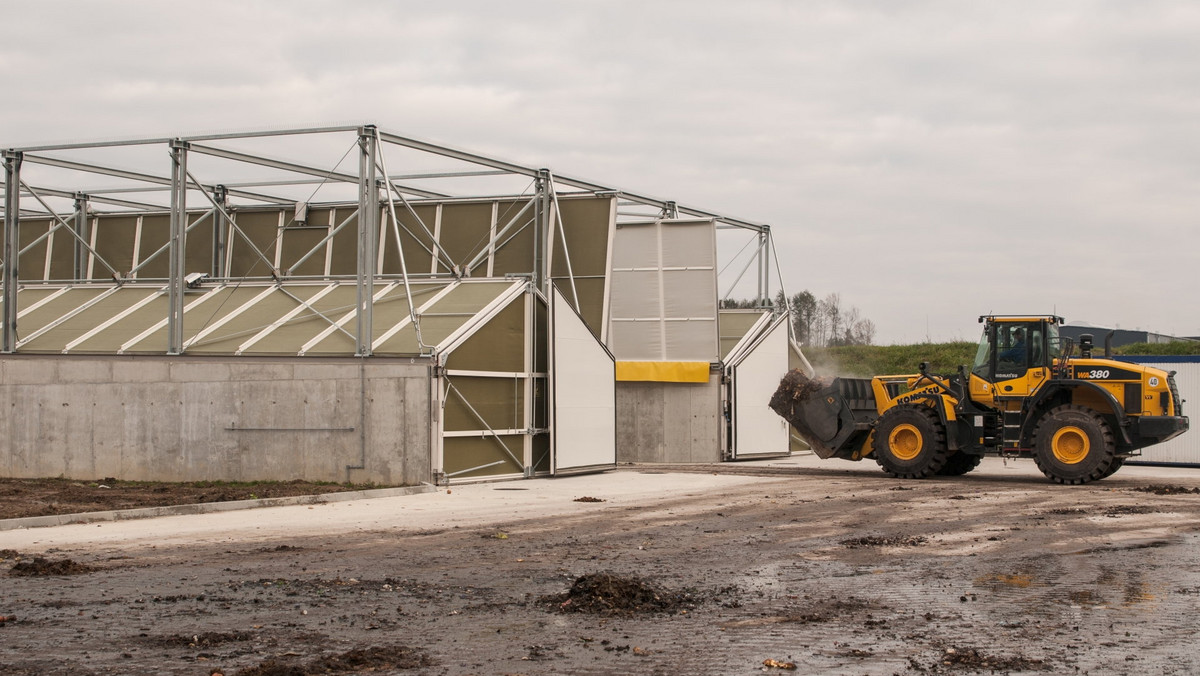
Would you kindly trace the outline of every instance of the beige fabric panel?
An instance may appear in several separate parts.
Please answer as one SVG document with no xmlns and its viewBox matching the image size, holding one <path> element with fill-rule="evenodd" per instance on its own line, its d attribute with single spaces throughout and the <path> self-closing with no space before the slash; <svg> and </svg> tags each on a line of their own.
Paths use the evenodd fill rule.
<svg viewBox="0 0 1200 676">
<path fill-rule="evenodd" d="M 464 265 L 477 253 L 487 247 L 491 233 L 492 203 L 444 204 L 442 211 L 441 225 L 439 240 L 442 249 L 455 264 Z M 446 272 L 444 264 L 439 264 L 439 271 Z"/>
<path fill-rule="evenodd" d="M 354 310 L 356 295 L 356 288 L 354 284 L 342 284 L 315 300 L 310 300 L 326 287 L 321 286 L 307 287 L 288 286 L 289 291 L 309 302 L 312 309 L 304 309 L 287 323 L 276 328 L 271 334 L 255 345 L 248 352 L 252 354 L 298 354 L 304 345 L 330 326 L 330 322 L 320 315 L 336 322 L 344 315 Z M 355 324 L 351 323 L 346 327 L 352 334 Z M 353 355 L 354 347 L 352 341 L 348 353 Z M 306 288 L 308 292 L 301 294 L 296 291 Z"/>
<path fill-rule="evenodd" d="M 193 272 L 212 273 L 212 268 L 214 233 L 215 224 L 219 219 L 214 216 L 209 216 L 204 222 L 194 227 L 187 233 L 185 247 L 185 275 Z M 208 212 L 189 213 L 189 226 L 195 223 Z"/>
<path fill-rule="evenodd" d="M 239 346 L 298 306 L 297 300 L 277 291 L 256 302 L 250 309 L 234 317 L 207 336 L 188 347 L 186 352 L 193 353 L 220 354 L 234 354 Z M 286 354 L 281 350 L 275 348 L 268 338 L 259 342 L 252 351 L 253 354 Z M 302 299 L 315 294 L 321 287 L 291 287 L 289 291 Z M 208 323 L 196 321 L 195 325 L 202 330 Z M 185 315 L 184 325 L 186 329 L 189 322 Z M 262 287 L 252 290 L 261 292 Z"/>
<path fill-rule="evenodd" d="M 407 303 L 402 284 L 398 285 L 383 298 L 388 302 L 376 305 L 373 312 L 372 342 L 407 314 Z M 308 350 L 306 354 L 319 355 L 340 355 L 355 354 L 356 342 L 354 335 L 357 329 L 357 319 L 352 317 L 341 327 L 345 332 L 335 330 Z M 337 321 L 348 313 L 354 313 L 357 300 L 356 286 L 353 282 L 341 285 L 322 300 L 322 305 L 326 302 L 337 302 L 336 310 L 324 314 L 331 319 Z M 312 317 L 304 324 L 314 329 L 296 348 L 296 352 L 306 343 L 328 327 L 329 323 L 317 317 Z M 376 283 L 372 295 L 383 290 L 388 284 Z M 414 292 L 419 291 L 422 295 L 428 292 L 423 286 L 414 286 Z M 403 354 L 417 354 L 414 349 L 403 352 Z M 415 338 L 411 343 L 415 348 Z"/>
<path fill-rule="evenodd" d="M 447 369 L 513 372 L 523 372 L 525 368 L 525 322 L 524 295 L 517 298 L 446 356 L 445 364 Z"/>
<path fill-rule="evenodd" d="M 74 226 L 74 219 L 67 219 L 70 226 L 61 228 L 54 233 L 51 250 L 50 273 L 48 278 L 54 280 L 74 280 L 74 253 L 77 240 L 72 234 Z M 88 255 L 85 248 L 82 255 Z"/>
<path fill-rule="evenodd" d="M 72 289 L 18 319 L 18 336 L 29 336 L 72 311 L 104 293 L 108 288 L 90 288 L 83 287 Z M 18 295 L 18 306 L 27 305 L 22 297 L 23 293 Z M 34 305 L 31 301 L 27 306 Z"/>
<path fill-rule="evenodd" d="M 135 240 L 138 218 L 131 216 L 101 216 L 96 219 L 94 232 L 92 236 L 96 253 L 121 274 L 127 274 L 132 269 L 133 255 L 133 245 Z M 110 280 L 113 274 L 98 260 L 92 260 L 92 279 Z"/>
<path fill-rule="evenodd" d="M 229 287 L 222 289 L 209 290 L 205 293 L 188 292 L 184 295 L 185 309 L 197 300 L 210 294 L 215 294 L 202 305 L 184 314 L 183 329 L 183 341 L 188 341 L 210 324 L 220 319 L 254 297 L 263 287 L 246 287 L 240 288 Z M 167 349 L 168 332 L 165 322 L 161 327 L 130 347 L 127 353 L 164 354 Z M 149 305 L 159 310 L 157 317 L 149 317 L 150 321 L 136 330 L 123 344 L 166 318 L 168 307 L 164 297 L 163 304 L 156 301 Z"/>
<path fill-rule="evenodd" d="M 120 273 L 126 274 L 132 269 L 133 249 L 138 218 L 133 216 L 99 216 L 96 220 L 93 238 L 95 251 Z M 92 279 L 111 280 L 113 275 L 98 259 L 92 263 Z"/>
<path fill-rule="evenodd" d="M 459 285 L 441 299 L 429 312 L 434 313 L 475 313 L 481 310 L 515 283 L 508 280 L 482 282 L 465 282 Z"/>
<path fill-rule="evenodd" d="M 750 311 L 742 310 L 720 310 L 718 315 L 720 340 L 720 355 L 722 359 L 728 358 L 729 353 L 763 315 L 764 311 L 754 310 Z"/>
<path fill-rule="evenodd" d="M 549 369 L 548 343 L 549 339 L 548 328 L 548 309 L 544 300 L 539 296 L 534 296 L 534 315 L 533 330 L 534 334 L 533 357 L 533 372 L 547 373 Z"/>
<path fill-rule="evenodd" d="M 229 236 L 230 262 L 229 277 L 269 277 L 275 256 L 276 239 L 279 233 L 279 211 L 251 212 L 235 212 L 234 219 L 241 232 L 234 228 Z M 262 260 L 247 242 L 247 236 L 270 262 Z M 284 213 L 284 223 L 289 222 L 294 214 L 289 210 Z"/>
<path fill-rule="evenodd" d="M 382 356 L 411 356 L 420 354 L 420 346 L 417 339 L 416 329 L 409 323 L 374 349 L 374 354 Z M 431 344 L 429 335 L 432 327 L 422 324 L 422 338 L 427 344 Z M 453 331 L 453 328 L 449 328 L 445 331 Z M 432 333 L 438 333 L 435 329 Z"/>
<path fill-rule="evenodd" d="M 395 234 L 398 229 L 404 253 L 404 262 L 410 275 L 431 273 L 433 257 L 431 251 L 435 250 L 436 242 L 426 231 L 430 233 L 435 232 L 437 205 L 424 205 L 413 207 L 421 222 L 401 203 L 397 202 L 395 206 L 395 214 L 400 224 L 399 228 L 394 228 L 390 213 L 385 213 L 385 219 L 380 223 L 385 233 L 383 244 L 383 274 L 400 275 L 402 272 Z"/>
<path fill-rule="evenodd" d="M 355 275 L 357 271 L 357 237 L 358 215 L 350 216 L 356 211 L 353 207 L 337 208 L 333 214 L 334 228 L 349 216 L 349 222 L 333 237 L 329 274 L 334 276 L 345 275 Z"/>
<path fill-rule="evenodd" d="M 523 468 L 505 453 L 496 438 L 489 437 L 458 437 L 446 438 L 443 443 L 444 453 L 443 470 L 455 480 L 482 477 L 523 473 Z M 514 435 L 500 437 L 517 459 L 522 457 L 523 449 L 523 437 Z M 488 467 L 482 466 L 497 462 L 501 463 Z M 463 471 L 472 468 L 480 468 L 470 472 Z"/>
<path fill-rule="evenodd" d="M 410 313 L 407 293 L 403 284 L 399 284 L 380 299 L 375 301 L 372 316 L 373 321 L 372 328 L 373 341 L 397 324 L 409 318 Z M 438 289 L 434 288 L 410 285 L 413 293 L 413 302 L 419 307 L 421 303 Z"/>
<path fill-rule="evenodd" d="M 447 394 L 444 409 L 444 431 L 454 431 L 524 429 L 525 425 L 523 417 L 524 378 L 449 376 L 448 380 L 452 385 Z"/>
<path fill-rule="evenodd" d="M 534 270 L 533 246 L 535 237 L 534 216 L 534 209 L 530 208 L 521 215 L 511 229 L 498 240 L 498 248 L 494 256 L 493 276 L 502 276 L 509 273 L 526 274 Z M 517 216 L 526 205 L 527 200 L 515 201 L 498 202 L 496 231 L 498 232 Z M 485 262 L 479 269 L 485 274 L 487 269 Z"/>
<path fill-rule="evenodd" d="M 550 471 L 550 438 L 549 434 L 537 434 L 532 438 L 533 468 L 536 473 L 546 473 Z"/>
<path fill-rule="evenodd" d="M 18 287 L 18 294 L 17 299 L 19 311 L 24 308 L 29 307 L 47 297 L 59 291 L 59 288 L 38 286 L 36 287 Z M 0 300 L 0 307 L 4 306 L 1 298 Z"/>
<path fill-rule="evenodd" d="M 32 353 L 59 353 L 70 343 L 114 316 L 123 312 L 145 298 L 159 294 L 158 288 L 125 288 L 102 299 L 27 343 L 21 345 L 20 351 Z"/>
<path fill-rule="evenodd" d="M 604 320 L 604 298 L 606 282 L 606 278 L 576 278 L 573 290 L 570 279 L 564 277 L 552 280 L 574 309 L 574 292 L 578 292 L 580 313 L 585 323 L 596 337 L 601 337 Z"/>
<path fill-rule="evenodd" d="M 302 226 L 294 223 L 283 231 L 280 242 L 280 268 L 282 273 L 298 276 L 325 276 L 327 244 L 321 247 L 292 271 L 292 266 L 321 243 L 329 235 L 331 208 L 314 208 L 309 210 L 306 223 Z"/>
<path fill-rule="evenodd" d="M 48 251 L 47 242 L 43 241 L 18 258 L 18 276 L 20 280 L 44 280 Z M 44 220 L 22 220 L 19 225 L 18 232 L 18 249 L 23 249 L 35 240 L 45 234 L 51 226 L 51 222 Z M 54 233 L 57 235 L 66 233 Z"/>
<path fill-rule="evenodd" d="M 170 264 L 170 250 L 164 250 L 152 259 L 148 260 L 153 254 L 170 241 L 170 217 L 166 215 L 148 215 L 143 217 L 137 261 L 138 265 L 144 264 L 135 276 L 140 279 L 165 279 L 169 276 Z M 206 265 L 204 272 L 208 269 Z"/>
<path fill-rule="evenodd" d="M 572 273 L 581 276 L 605 275 L 607 271 L 608 242 L 612 216 L 612 205 L 614 198 L 605 197 L 561 198 L 558 203 L 561 212 L 561 218 L 566 241 L 566 250 L 570 253 Z M 557 229 L 556 221 L 551 276 L 566 276 L 567 269 L 561 234 Z"/>
<path fill-rule="evenodd" d="M 159 292 L 156 297 L 145 305 L 135 310 L 115 324 L 108 327 L 91 338 L 71 348 L 70 353 L 115 354 L 127 342 L 153 326 L 167 316 L 169 303 L 168 296 Z M 167 348 L 166 333 L 164 329 L 160 343 L 155 353 L 164 354 Z M 122 289 L 118 295 L 133 291 L 133 289 Z M 139 298 L 145 299 L 144 293 L 138 293 Z"/>
</svg>

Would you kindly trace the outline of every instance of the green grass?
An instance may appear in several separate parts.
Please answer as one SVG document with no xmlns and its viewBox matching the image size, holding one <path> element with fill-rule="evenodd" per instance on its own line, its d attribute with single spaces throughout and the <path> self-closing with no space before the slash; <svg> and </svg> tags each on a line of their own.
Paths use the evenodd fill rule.
<svg viewBox="0 0 1200 676">
<path fill-rule="evenodd" d="M 930 343 L 910 345 L 876 346 L 807 347 L 802 350 L 820 375 L 866 377 L 878 375 L 916 374 L 921 361 L 929 361 L 931 373 L 952 375 L 960 365 L 970 366 L 973 362 L 977 346 L 976 342 Z M 1134 344 L 1114 349 L 1114 355 L 1200 355 L 1200 343 L 1192 341 L 1177 341 L 1172 343 Z M 1093 353 L 1095 357 L 1103 357 L 1103 346 L 1097 346 Z"/>
<path fill-rule="evenodd" d="M 1167 343 L 1137 343 L 1113 349 L 1114 354 L 1123 355 L 1172 356 L 1188 356 L 1200 354 L 1200 342 L 1192 341 L 1175 341 Z M 1101 344 L 1096 351 L 1097 354 L 1103 354 L 1103 347 Z"/>
<path fill-rule="evenodd" d="M 978 346 L 973 342 L 960 341 L 948 343 L 931 343 L 911 345 L 871 346 L 845 346 L 821 348 L 812 347 L 804 348 L 804 353 L 820 375 L 835 375 L 865 377 L 887 374 L 914 374 L 918 372 L 918 366 L 922 361 L 929 362 L 931 372 L 941 374 L 953 374 L 960 365 L 971 366 Z"/>
</svg>

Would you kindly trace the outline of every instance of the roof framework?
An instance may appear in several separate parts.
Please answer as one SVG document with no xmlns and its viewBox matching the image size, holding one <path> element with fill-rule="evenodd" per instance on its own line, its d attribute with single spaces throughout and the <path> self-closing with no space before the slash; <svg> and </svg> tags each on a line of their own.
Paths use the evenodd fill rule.
<svg viewBox="0 0 1200 676">
<path fill-rule="evenodd" d="M 166 298 L 166 354 L 182 354 L 194 338 L 182 328 L 191 278 L 186 269 L 188 233 L 205 220 L 229 226 L 236 237 L 240 229 L 232 213 L 264 209 L 287 210 L 300 225 L 309 208 L 337 204 L 340 224 L 328 237 L 354 221 L 357 269 L 334 280 L 326 270 L 325 283 L 354 287 L 353 319 L 338 325 L 352 324 L 356 356 L 370 356 L 378 342 L 372 332 L 376 291 L 382 282 L 402 293 L 418 346 L 425 347 L 417 315 L 421 303 L 413 287 L 424 277 L 443 277 L 443 283 L 454 282 L 476 271 L 524 216 L 532 224 L 533 263 L 527 277 L 546 295 L 550 276 L 551 243 L 555 230 L 563 229 L 558 200 L 578 196 L 607 196 L 616 200 L 617 222 L 689 217 L 714 220 L 719 227 L 748 233 L 744 268 L 737 259 L 735 285 L 754 268 L 759 298 L 769 298 L 772 252 L 770 226 L 595 182 L 434 144 L 363 125 L 26 146 L 3 150 L 4 172 L 3 353 L 17 349 L 18 289 L 21 283 L 14 260 L 41 241 L 21 242 L 20 222 L 37 219 L 51 223 L 45 236 L 66 237 L 75 249 L 74 283 L 88 280 L 79 262 L 85 257 L 107 270 L 116 286 L 134 286 L 133 273 L 107 260 L 86 227 L 95 215 L 159 216 L 169 220 L 169 238 L 150 258 L 166 257 L 165 283 L 154 288 Z M 377 265 L 381 230 L 393 229 L 399 247 L 402 228 L 420 245 L 424 231 L 432 231 L 421 217 L 422 204 L 499 200 L 514 204 L 512 218 L 470 259 L 451 260 L 445 250 L 432 246 L 430 255 L 443 258 L 444 272 L 407 270 L 402 252 L 398 279 L 382 280 Z M 279 285 L 292 278 L 304 259 L 283 270 L 241 231 L 269 280 Z M 214 283 L 222 284 L 239 275 L 233 269 L 214 269 Z"/>
</svg>

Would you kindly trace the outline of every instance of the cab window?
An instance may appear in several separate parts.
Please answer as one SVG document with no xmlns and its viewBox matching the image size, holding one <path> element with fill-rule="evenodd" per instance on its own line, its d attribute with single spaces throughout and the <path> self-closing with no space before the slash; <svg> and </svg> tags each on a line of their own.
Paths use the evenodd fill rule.
<svg viewBox="0 0 1200 676">
<path fill-rule="evenodd" d="M 976 375 L 985 379 L 991 380 L 991 358 L 992 354 L 989 330 L 986 327 L 980 340 L 972 371 Z"/>
<path fill-rule="evenodd" d="M 997 348 L 996 379 L 1001 380 L 1020 377 L 1028 369 L 1030 340 L 1029 327 L 1024 324 L 999 324 L 996 328 L 996 342 Z"/>
</svg>

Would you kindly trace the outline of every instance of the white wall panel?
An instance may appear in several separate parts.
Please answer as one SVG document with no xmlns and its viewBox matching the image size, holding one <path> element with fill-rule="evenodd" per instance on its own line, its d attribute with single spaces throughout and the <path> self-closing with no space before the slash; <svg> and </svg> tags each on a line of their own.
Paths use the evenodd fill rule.
<svg viewBox="0 0 1200 676">
<path fill-rule="evenodd" d="M 1134 458 L 1129 462 L 1145 462 L 1190 464 L 1200 466 L 1200 431 L 1195 429 L 1196 412 L 1200 410 L 1200 357 L 1182 357 L 1177 361 L 1168 362 L 1131 357 L 1128 361 L 1134 361 L 1166 371 L 1177 371 L 1175 378 L 1180 395 L 1183 400 L 1183 413 L 1193 420 L 1193 428 L 1172 440 L 1143 449 L 1141 456 Z"/>
<path fill-rule="evenodd" d="M 789 345 L 787 319 L 783 318 L 769 328 L 765 336 L 732 367 L 734 402 L 734 443 L 732 449 L 734 458 L 768 454 L 788 454 L 790 444 L 788 423 L 768 407 L 769 402 L 781 379 L 788 369 Z"/>
<path fill-rule="evenodd" d="M 594 336 L 555 287 L 552 291 L 553 351 L 553 410 L 552 473 L 575 469 L 609 467 L 616 463 L 616 422 L 615 365 L 612 357 Z"/>
<path fill-rule="evenodd" d="M 718 357 L 717 300 L 715 257 L 715 223 L 709 220 L 693 221 L 688 220 L 620 224 L 614 234 L 609 346 L 618 359 L 636 361 L 716 361 Z M 646 324 L 658 323 L 658 330 L 651 330 Z"/>
</svg>

